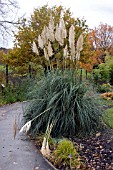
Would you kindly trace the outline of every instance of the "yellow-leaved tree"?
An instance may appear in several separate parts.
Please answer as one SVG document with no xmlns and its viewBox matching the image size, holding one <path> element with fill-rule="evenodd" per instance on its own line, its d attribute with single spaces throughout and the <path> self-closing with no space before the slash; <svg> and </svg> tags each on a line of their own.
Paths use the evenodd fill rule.
<svg viewBox="0 0 113 170">
<path fill-rule="evenodd" d="M 28 70 L 28 65 L 32 65 L 32 69 L 37 70 L 40 66 L 46 70 L 48 66 L 48 60 L 47 58 L 49 57 L 51 63 L 51 67 L 64 67 L 63 62 L 63 58 L 62 56 L 66 54 L 66 51 L 68 51 L 70 56 L 70 54 L 74 56 L 74 52 L 75 53 L 72 49 L 77 48 L 77 41 L 81 34 L 82 35 L 84 36 L 84 44 L 88 45 L 86 37 L 88 28 L 84 19 L 74 18 L 71 13 L 70 9 L 66 9 L 61 6 L 54 6 L 50 8 L 46 5 L 40 8 L 36 9 L 35 9 L 29 20 L 23 19 L 22 24 L 18 27 L 18 31 L 15 35 L 14 47 L 9 53 L 7 57 L 7 64 L 14 66 L 18 67 L 17 68 L 16 70 L 24 72 Z M 38 51 L 34 53 L 33 52 L 33 43 L 34 41 Z M 66 67 L 70 67 L 70 59 L 67 59 Z M 46 43 L 47 39 L 46 40 L 45 33 L 49 39 L 49 43 Z M 74 30 L 75 33 L 73 38 L 70 36 Z M 70 41 L 72 39 L 74 40 L 72 45 Z M 79 57 L 79 51 L 78 54 L 77 51 L 78 57 Z M 85 48 L 83 48 L 84 52 Z M 47 54 L 47 50 L 48 48 L 48 52 Z M 43 38 L 43 43 L 42 41 Z M 4 60 L 5 61 L 6 57 Z"/>
</svg>

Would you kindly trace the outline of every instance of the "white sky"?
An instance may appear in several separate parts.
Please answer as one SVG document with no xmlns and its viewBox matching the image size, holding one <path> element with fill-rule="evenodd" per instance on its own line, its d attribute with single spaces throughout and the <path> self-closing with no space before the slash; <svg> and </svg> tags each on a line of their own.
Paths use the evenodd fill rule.
<svg viewBox="0 0 113 170">
<path fill-rule="evenodd" d="M 18 2 L 21 8 L 21 12 L 24 13 L 26 13 L 28 17 L 29 16 L 33 13 L 33 9 L 39 7 L 40 7 L 47 4 L 47 2 L 49 6 L 57 5 L 61 5 L 67 8 L 71 8 L 70 9 L 76 19 L 78 16 L 79 18 L 83 18 L 84 17 L 87 22 L 88 26 L 91 28 L 92 28 L 99 25 L 101 23 L 106 23 L 110 25 L 113 25 L 113 0 L 66 0 L 45 0 L 29 0 L 26 2 L 23 0 L 18 0 Z"/>
</svg>

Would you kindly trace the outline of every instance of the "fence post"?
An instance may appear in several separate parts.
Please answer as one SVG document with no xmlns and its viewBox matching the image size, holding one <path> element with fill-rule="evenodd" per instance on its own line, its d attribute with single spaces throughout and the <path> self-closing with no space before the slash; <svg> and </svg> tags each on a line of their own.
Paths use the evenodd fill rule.
<svg viewBox="0 0 113 170">
<path fill-rule="evenodd" d="M 86 81 L 87 79 L 87 69 L 86 71 Z"/>
<path fill-rule="evenodd" d="M 8 86 L 8 64 L 6 64 L 6 86 Z"/>
<path fill-rule="evenodd" d="M 80 68 L 80 83 L 82 83 L 82 68 Z"/>
<path fill-rule="evenodd" d="M 29 74 L 30 79 L 31 77 L 31 65 L 29 63 L 29 69 L 28 67 Z"/>
</svg>

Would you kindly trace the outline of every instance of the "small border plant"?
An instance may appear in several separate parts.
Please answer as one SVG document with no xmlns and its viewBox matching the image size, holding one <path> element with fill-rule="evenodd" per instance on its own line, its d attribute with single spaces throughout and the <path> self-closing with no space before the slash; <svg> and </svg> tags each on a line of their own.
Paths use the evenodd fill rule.
<svg viewBox="0 0 113 170">
<path fill-rule="evenodd" d="M 58 144 L 56 148 L 53 152 L 50 158 L 50 159 L 56 167 L 60 167 L 62 168 L 63 166 L 63 169 L 68 167 L 70 169 L 76 169 L 80 168 L 81 163 L 79 154 L 78 153 L 73 144 L 70 140 L 66 139 L 62 139 L 64 140 L 61 140 Z"/>
</svg>

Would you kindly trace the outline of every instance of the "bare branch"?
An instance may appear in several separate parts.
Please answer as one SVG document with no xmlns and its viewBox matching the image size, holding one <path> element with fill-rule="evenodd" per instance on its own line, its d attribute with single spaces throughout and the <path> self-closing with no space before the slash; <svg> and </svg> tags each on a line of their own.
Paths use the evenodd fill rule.
<svg viewBox="0 0 113 170">
<path fill-rule="evenodd" d="M 19 8 L 18 5 L 18 3 L 14 0 L 0 0 L 0 37 L 1 35 L 0 39 L 2 38 L 3 40 L 6 36 L 7 38 L 7 35 L 11 35 L 13 29 L 16 24 L 17 26 L 18 22 L 17 13 Z"/>
</svg>

